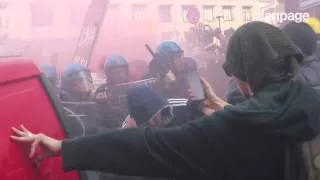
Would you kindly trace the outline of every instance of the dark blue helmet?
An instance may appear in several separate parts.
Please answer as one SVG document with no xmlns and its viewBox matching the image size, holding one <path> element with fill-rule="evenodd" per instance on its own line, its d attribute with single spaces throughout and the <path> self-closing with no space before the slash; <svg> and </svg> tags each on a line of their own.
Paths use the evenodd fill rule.
<svg viewBox="0 0 320 180">
<path fill-rule="evenodd" d="M 47 76 L 49 80 L 52 84 L 52 85 L 56 85 L 58 77 L 56 69 L 53 65 L 47 64 L 41 64 L 40 66 L 40 70 Z"/>
<path fill-rule="evenodd" d="M 92 82 L 92 78 L 89 70 L 82 65 L 80 64 L 69 64 L 63 72 L 61 76 L 61 88 L 64 89 L 70 90 L 71 87 L 75 85 L 78 85 L 86 89 L 85 90 L 85 91 L 89 91 L 91 90 L 93 85 Z"/>
<path fill-rule="evenodd" d="M 119 83 L 123 83 L 128 81 L 129 72 L 127 60 L 122 56 L 117 54 L 113 54 L 106 59 L 104 66 L 104 71 L 107 76 L 108 80 L 108 84 L 111 86 Z"/>
<path fill-rule="evenodd" d="M 181 56 L 182 55 L 184 51 L 182 49 L 176 42 L 172 41 L 163 41 L 158 47 L 156 51 L 158 53 L 163 53 L 168 55 L 169 56 L 173 56 L 177 55 Z"/>
<path fill-rule="evenodd" d="M 128 65 L 127 60 L 123 56 L 116 54 L 112 54 L 112 55 L 108 57 L 105 61 L 104 66 L 104 70 L 107 71 L 109 69 L 117 68 L 122 67 L 128 67 Z"/>
<path fill-rule="evenodd" d="M 87 67 L 86 69 L 83 65 L 79 64 L 72 64 L 68 65 L 65 69 L 62 74 L 62 77 L 68 77 L 74 74 L 75 73 L 82 71 L 87 71 Z"/>
</svg>

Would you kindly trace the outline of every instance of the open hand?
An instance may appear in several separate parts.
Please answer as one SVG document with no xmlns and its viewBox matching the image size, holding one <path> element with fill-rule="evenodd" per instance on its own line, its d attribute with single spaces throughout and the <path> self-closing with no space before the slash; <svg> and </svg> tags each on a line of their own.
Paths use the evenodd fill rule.
<svg viewBox="0 0 320 180">
<path fill-rule="evenodd" d="M 61 150 L 62 142 L 61 140 L 57 140 L 47 136 L 41 133 L 37 134 L 34 134 L 22 125 L 21 124 L 20 129 L 14 127 L 10 128 L 12 129 L 14 135 L 11 136 L 11 139 L 16 142 L 27 143 L 31 144 L 30 149 L 29 158 L 33 157 L 35 153 L 38 146 L 40 145 L 45 150 L 45 154 L 41 157 L 47 156 L 45 157 L 53 156 L 59 154 Z"/>
</svg>

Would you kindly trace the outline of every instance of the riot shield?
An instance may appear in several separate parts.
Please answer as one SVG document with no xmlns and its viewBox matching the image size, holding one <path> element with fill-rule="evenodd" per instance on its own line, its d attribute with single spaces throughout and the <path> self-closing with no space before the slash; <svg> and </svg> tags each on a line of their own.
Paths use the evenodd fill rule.
<svg viewBox="0 0 320 180">
<path fill-rule="evenodd" d="M 95 103 L 89 102 L 62 102 L 64 101 L 60 102 L 63 104 L 67 119 L 66 122 L 67 126 L 70 130 L 70 137 L 72 138 L 84 136 L 88 135 L 88 133 L 92 133 L 92 125 L 88 125 L 88 121 L 90 118 L 90 113 L 89 115 L 87 111 L 84 111 L 85 108 L 92 109 L 93 106 L 94 108 Z M 99 180 L 101 175 L 101 172 L 91 171 L 85 171 L 83 172 L 88 180 Z"/>
<path fill-rule="evenodd" d="M 85 136 L 86 132 L 86 130 L 85 126 L 81 117 L 83 117 L 87 115 L 77 114 L 73 111 L 70 109 L 66 107 L 64 107 L 64 109 L 66 113 L 67 119 L 67 123 L 70 124 L 74 124 L 69 126 L 71 128 L 70 132 L 72 138 L 73 137 Z"/>
<path fill-rule="evenodd" d="M 69 124 L 70 122 L 70 130 L 72 133 L 72 137 L 86 136 L 86 135 L 98 133 L 99 129 L 99 125 L 97 121 L 97 115 L 98 111 L 97 104 L 93 102 L 75 102 L 63 101 L 61 102 L 67 115 L 68 121 Z"/>
</svg>

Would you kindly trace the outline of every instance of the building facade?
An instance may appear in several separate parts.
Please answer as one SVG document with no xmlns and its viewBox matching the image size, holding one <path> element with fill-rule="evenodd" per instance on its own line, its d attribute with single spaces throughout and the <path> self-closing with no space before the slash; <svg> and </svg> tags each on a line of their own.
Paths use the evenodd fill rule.
<svg viewBox="0 0 320 180">
<path fill-rule="evenodd" d="M 320 0 L 283 0 L 286 13 L 287 12 L 307 12 L 313 17 L 315 17 L 320 18 Z"/>
<path fill-rule="evenodd" d="M 111 0 L 105 16 L 105 19 L 100 31 L 103 41 L 109 40 L 102 45 L 105 50 L 105 44 L 113 43 L 113 39 L 105 36 L 129 38 L 133 31 L 141 31 L 144 35 L 148 30 L 150 35 L 156 36 L 156 40 L 171 39 L 183 42 L 185 33 L 190 27 L 195 26 L 188 21 L 188 8 L 195 7 L 198 11 L 199 19 L 198 23 L 208 24 L 214 28 L 220 27 L 221 29 L 236 28 L 247 22 L 255 20 L 260 20 L 260 15 L 259 0 L 174 0 Z M 56 52 L 68 52 L 68 56 L 64 57 L 66 59 L 71 57 L 75 47 L 86 11 L 91 1 L 85 0 L 0 0 L 0 38 L 5 37 L 11 41 L 20 44 L 27 43 L 30 47 L 27 55 L 33 56 L 36 55 L 40 58 L 51 55 Z M 119 35 L 114 36 L 115 32 Z"/>
<path fill-rule="evenodd" d="M 248 21 L 259 19 L 259 0 L 231 0 L 227 1 L 221 0 L 204 0 L 200 1 L 194 0 L 164 0 L 160 1 L 154 0 L 111 0 L 109 13 L 112 18 L 116 18 L 120 21 L 136 21 L 147 20 L 153 23 L 158 23 L 159 28 L 169 32 L 174 31 L 186 31 L 191 25 L 187 20 L 186 16 L 188 7 L 193 6 L 199 10 L 200 16 L 199 22 L 209 24 L 214 27 L 219 27 L 226 29 L 231 27 L 236 28 L 240 25 Z M 86 9 L 91 1 L 87 0 L 17 0 L 13 1 L 7 0 L 0 0 L 0 23 L 1 35 L 5 35 L 12 39 L 30 40 L 41 40 L 51 38 L 56 38 L 56 39 L 76 36 L 75 32 L 79 32 Z"/>
<path fill-rule="evenodd" d="M 185 32 L 189 30 L 190 27 L 195 26 L 189 22 L 187 16 L 189 7 L 194 7 L 198 10 L 200 18 L 198 22 L 200 23 L 207 24 L 214 28 L 220 27 L 222 29 L 234 28 L 235 29 L 246 22 L 260 19 L 259 0 L 200 0 L 202 1 L 194 0 L 163 0 L 159 1 L 155 0 L 119 0 L 111 2 L 110 10 L 115 14 L 110 13 L 105 16 L 117 17 L 119 21 L 123 22 L 130 21 L 148 21 L 152 24 L 156 24 L 156 29 L 158 29 L 159 39 L 167 39 L 180 34 L 179 39 L 183 38 Z"/>
<path fill-rule="evenodd" d="M 73 51 L 81 28 L 84 15 L 90 2 L 87 0 L 67 0 L 69 1 L 61 0 L 0 0 L 0 37 L 7 39 L 9 46 L 18 46 L 22 45 L 28 47 L 25 55 L 39 58 L 49 58 L 54 52 Z"/>
<path fill-rule="evenodd" d="M 271 18 L 270 19 L 270 15 L 274 14 L 281 13 L 285 12 L 285 9 L 283 0 L 260 0 L 260 11 L 261 19 L 264 20 L 264 21 L 277 26 L 281 24 L 277 19 Z"/>
</svg>

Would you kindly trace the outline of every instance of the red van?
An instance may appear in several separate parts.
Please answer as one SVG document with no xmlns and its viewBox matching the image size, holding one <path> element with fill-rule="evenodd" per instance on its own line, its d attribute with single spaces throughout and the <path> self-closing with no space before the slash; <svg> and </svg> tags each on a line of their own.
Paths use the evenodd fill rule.
<svg viewBox="0 0 320 180">
<path fill-rule="evenodd" d="M 5 61 L 1 60 L 0 65 L 0 179 L 3 180 L 85 180 L 91 180 L 85 173 L 75 172 L 67 173 L 63 172 L 62 167 L 61 159 L 57 157 L 44 160 L 37 167 L 28 157 L 28 148 L 20 144 L 14 143 L 8 138 L 11 134 L 10 127 L 14 126 L 16 127 L 22 124 L 26 126 L 35 132 L 43 132 L 58 139 L 68 137 L 68 127 L 64 115 L 64 111 L 53 91 L 51 90 L 49 82 L 45 76 L 31 60 L 23 59 L 6 59 Z"/>
</svg>

